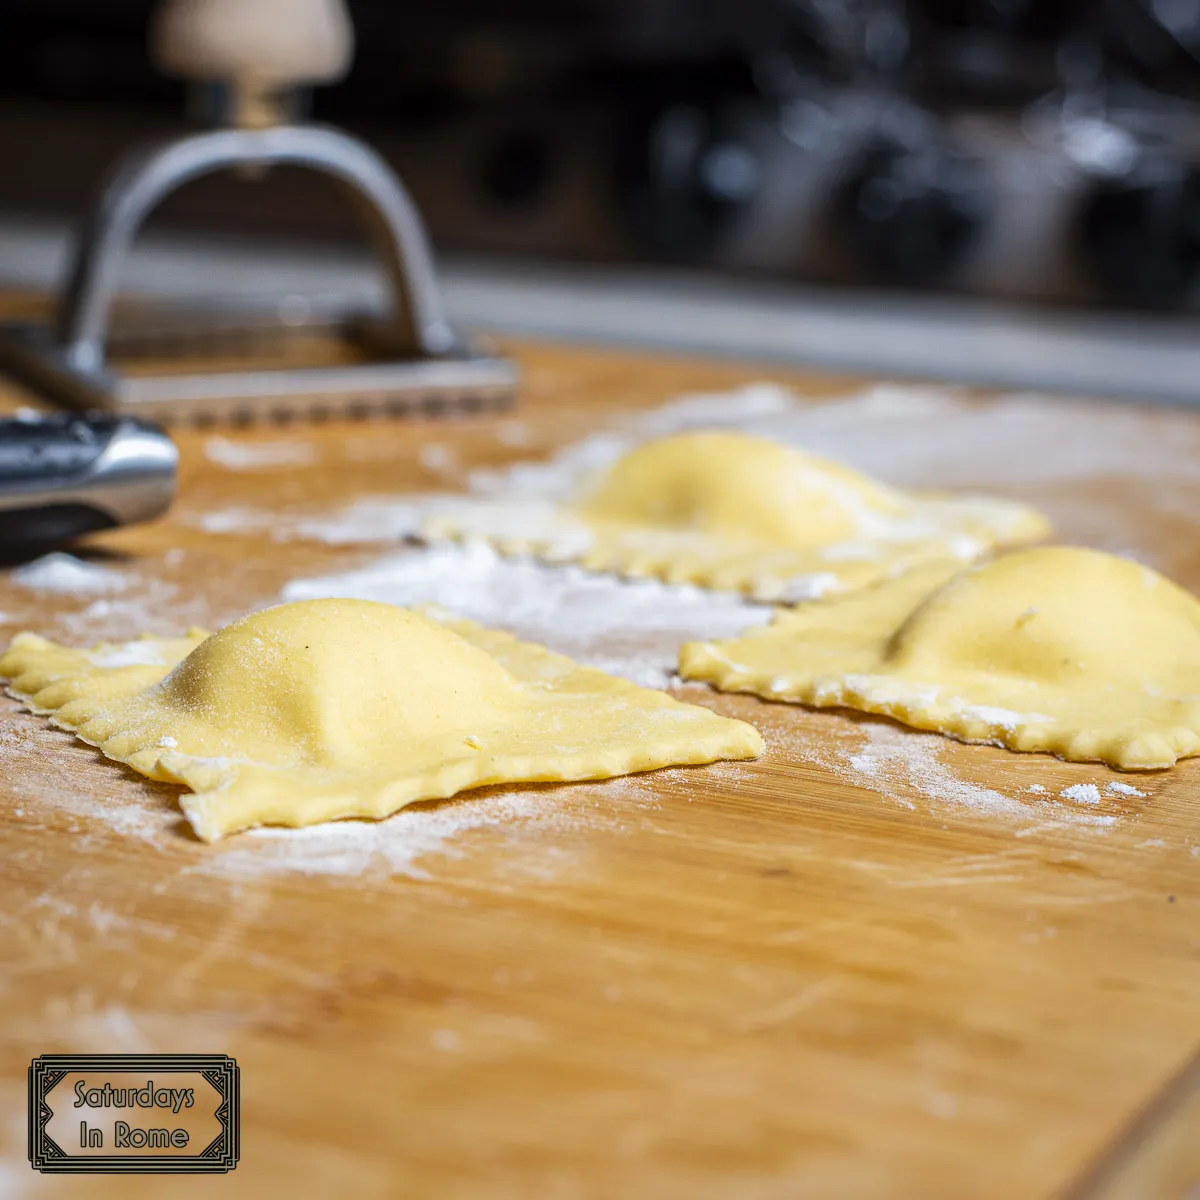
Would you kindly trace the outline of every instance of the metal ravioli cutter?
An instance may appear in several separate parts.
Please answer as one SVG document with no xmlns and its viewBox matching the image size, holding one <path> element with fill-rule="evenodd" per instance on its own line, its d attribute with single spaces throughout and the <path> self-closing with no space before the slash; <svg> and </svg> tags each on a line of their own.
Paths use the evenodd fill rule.
<svg viewBox="0 0 1200 1200">
<path fill-rule="evenodd" d="M 235 46 L 227 36 L 231 14 L 226 0 L 171 4 L 160 10 L 155 50 L 161 64 L 178 74 L 211 78 L 214 59 L 229 81 L 225 92 L 235 125 L 147 145 L 128 154 L 111 172 L 84 228 L 54 321 L 0 325 L 0 366 L 47 400 L 74 408 L 129 413 L 169 423 L 413 414 L 496 409 L 511 405 L 517 378 L 513 364 L 458 340 L 445 318 L 427 237 L 416 206 L 384 160 L 366 145 L 331 127 L 277 122 L 285 86 L 337 77 L 349 63 L 349 35 L 342 58 L 328 62 L 329 37 L 316 41 L 318 59 L 290 63 L 272 78 L 260 64 L 279 60 L 268 24 L 255 31 L 239 27 Z M 348 192 L 364 216 L 390 291 L 390 312 L 382 317 L 352 315 L 289 323 L 258 318 L 236 325 L 209 319 L 129 321 L 124 329 L 111 327 L 117 281 L 136 234 L 154 208 L 174 190 L 201 176 L 230 168 L 250 175 L 284 164 L 327 174 Z M 172 49 L 172 19 L 183 16 L 183 53 Z M 195 26 L 197 7 L 212 27 Z"/>
</svg>

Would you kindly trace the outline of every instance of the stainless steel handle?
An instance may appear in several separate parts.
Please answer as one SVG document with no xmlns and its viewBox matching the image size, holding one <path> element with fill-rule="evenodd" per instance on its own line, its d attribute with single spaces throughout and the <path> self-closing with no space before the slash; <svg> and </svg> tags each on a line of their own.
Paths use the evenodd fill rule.
<svg viewBox="0 0 1200 1200">
<path fill-rule="evenodd" d="M 335 178 L 360 205 L 383 262 L 391 288 L 393 309 L 383 328 L 388 350 L 402 357 L 437 357 L 451 349 L 454 339 L 440 302 L 428 240 L 420 216 L 408 193 L 382 158 L 362 143 L 335 130 L 319 126 L 289 125 L 258 129 L 224 129 L 149 145 L 123 159 L 105 183 L 78 245 L 67 288 L 58 315 L 56 331 L 68 364 L 77 371 L 103 375 L 108 320 L 120 272 L 135 235 L 149 213 L 169 194 L 192 179 L 223 169 L 280 165 L 304 166 Z"/>
</svg>

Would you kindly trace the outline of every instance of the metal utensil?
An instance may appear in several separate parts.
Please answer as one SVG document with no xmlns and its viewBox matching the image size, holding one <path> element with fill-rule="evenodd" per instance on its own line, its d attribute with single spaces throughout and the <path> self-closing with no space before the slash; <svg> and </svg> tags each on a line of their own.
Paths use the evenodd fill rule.
<svg viewBox="0 0 1200 1200">
<path fill-rule="evenodd" d="M 129 417 L 112 416 L 86 417 L 62 414 L 41 418 L 0 420 L 0 551 L 11 553 L 35 552 L 101 529 L 151 520 L 167 509 L 174 492 L 178 452 L 169 437 L 155 426 Z"/>
<path fill-rule="evenodd" d="M 288 97 L 302 85 L 333 80 L 345 72 L 351 59 L 349 20 L 341 0 L 277 0 L 248 6 L 240 0 L 164 0 L 155 29 L 154 51 L 163 67 L 226 95 L 230 126 L 151 144 L 127 154 L 112 170 L 84 228 L 54 322 L 0 325 L 0 365 L 52 402 L 82 409 L 131 412 L 163 421 L 251 420 L 257 417 L 398 415 L 453 407 L 468 411 L 507 406 L 513 399 L 517 374 L 511 362 L 479 352 L 456 336 L 446 320 L 421 215 L 386 162 L 369 147 L 334 128 L 286 122 Z M 389 315 L 372 321 L 352 314 L 322 324 L 321 330 L 351 344 L 352 354 L 330 364 L 297 366 L 286 363 L 229 369 L 203 364 L 200 369 L 120 372 L 109 358 L 110 312 L 118 281 L 136 234 L 160 201 L 191 180 L 224 169 L 252 176 L 280 166 L 312 169 L 333 179 L 362 213 L 390 289 Z M 213 347 L 202 328 L 191 341 L 181 332 L 178 347 L 191 362 L 195 343 Z"/>
</svg>

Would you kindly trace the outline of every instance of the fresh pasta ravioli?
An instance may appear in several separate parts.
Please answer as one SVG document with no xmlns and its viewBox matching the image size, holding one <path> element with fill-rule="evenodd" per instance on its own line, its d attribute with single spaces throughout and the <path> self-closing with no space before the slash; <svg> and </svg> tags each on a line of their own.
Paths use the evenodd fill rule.
<svg viewBox="0 0 1200 1200">
<path fill-rule="evenodd" d="M 1014 553 L 965 571 L 942 562 L 856 595 L 780 613 L 770 626 L 726 641 L 688 643 L 681 649 L 680 672 L 685 678 L 706 681 L 723 690 L 751 692 L 770 699 L 859 709 L 964 740 L 997 743 L 1019 751 L 1047 751 L 1073 761 L 1101 761 L 1121 770 L 1163 768 L 1200 752 L 1200 600 L 1149 568 L 1115 556 L 1081 548 L 1047 547 Z"/>
<path fill-rule="evenodd" d="M 600 779 L 668 766 L 752 758 L 762 751 L 762 738 L 753 727 L 591 669 L 530 643 L 433 610 L 418 612 L 370 601 L 325 599 L 286 604 L 250 615 L 212 635 L 196 628 L 183 638 L 147 637 L 132 643 L 76 651 L 24 632 L 0 658 L 0 676 L 31 709 L 152 779 L 185 784 L 181 807 L 198 836 L 207 841 L 260 824 L 303 826 L 346 817 L 382 818 L 415 801 L 443 798 L 487 784 Z"/>
<path fill-rule="evenodd" d="M 553 562 L 577 562 L 589 569 L 737 591 L 759 600 L 789 603 L 850 591 L 938 559 L 973 560 L 994 546 L 1038 540 L 1049 531 L 1044 517 L 1020 504 L 990 498 L 918 496 L 884 486 L 855 471 L 770 439 L 730 431 L 699 431 L 644 442 L 590 478 L 580 480 L 574 495 L 559 500 L 495 496 L 444 502 L 423 524 L 427 539 L 486 540 L 503 553 L 533 555 Z"/>
</svg>

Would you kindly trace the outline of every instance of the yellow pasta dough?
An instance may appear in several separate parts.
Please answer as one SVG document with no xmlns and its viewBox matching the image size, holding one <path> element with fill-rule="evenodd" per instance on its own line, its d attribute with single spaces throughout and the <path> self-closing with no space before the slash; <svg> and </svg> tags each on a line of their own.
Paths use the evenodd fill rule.
<svg viewBox="0 0 1200 1200">
<path fill-rule="evenodd" d="M 485 784 L 598 779 L 667 766 L 756 757 L 763 743 L 755 728 L 578 664 L 540 647 L 430 609 L 422 613 L 364 600 L 327 599 L 285 604 L 244 618 L 213 635 L 195 629 L 182 639 L 148 637 L 136 642 L 76 651 L 23 632 L 0 659 L 0 675 L 29 707 L 150 778 L 185 784 L 194 791 L 180 800 L 191 826 L 205 841 L 260 824 L 302 826 L 345 817 L 381 818 L 414 801 L 442 798 Z"/>
<path fill-rule="evenodd" d="M 937 563 L 859 594 L 778 614 L 772 625 L 726 641 L 688 643 L 680 653 L 681 675 L 726 689 L 819 706 L 841 706 L 889 716 L 912 726 L 969 740 L 998 743 L 1018 751 L 1048 751 L 1074 761 L 1102 761 L 1120 769 L 1162 768 L 1200 752 L 1200 600 L 1147 567 L 1107 554 L 1079 548 L 1049 547 L 1014 553 L 966 571 Z"/>
<path fill-rule="evenodd" d="M 640 444 L 590 480 L 581 480 L 575 494 L 562 500 L 496 497 L 449 502 L 424 524 L 424 534 L 431 539 L 486 539 L 504 553 L 528 553 L 552 561 L 576 561 L 590 569 L 740 591 L 759 599 L 792 602 L 848 591 L 943 557 L 972 560 L 994 545 L 1037 540 L 1049 529 L 1043 517 L 1022 505 L 996 499 L 920 497 L 886 487 L 850 469 L 771 440 L 735 432 L 707 431 L 680 434 Z"/>
</svg>

